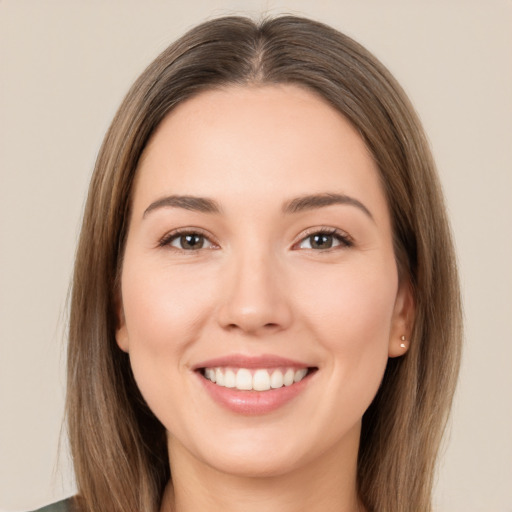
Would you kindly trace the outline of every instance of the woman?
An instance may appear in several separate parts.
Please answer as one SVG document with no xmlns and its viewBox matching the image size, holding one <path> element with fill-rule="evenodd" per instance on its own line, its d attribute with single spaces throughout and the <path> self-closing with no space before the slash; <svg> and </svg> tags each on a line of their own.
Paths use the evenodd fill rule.
<svg viewBox="0 0 512 512">
<path fill-rule="evenodd" d="M 453 250 L 442 197 L 428 145 L 409 101 L 389 72 L 360 45 L 325 25 L 301 18 L 283 17 L 258 23 L 229 16 L 196 27 L 161 54 L 137 80 L 121 106 L 104 140 L 90 188 L 75 265 L 70 324 L 67 410 L 70 440 L 79 492 L 77 497 L 46 510 L 117 511 L 261 510 L 428 511 L 436 455 L 453 394 L 459 364 L 461 331 L 459 292 Z"/>
</svg>

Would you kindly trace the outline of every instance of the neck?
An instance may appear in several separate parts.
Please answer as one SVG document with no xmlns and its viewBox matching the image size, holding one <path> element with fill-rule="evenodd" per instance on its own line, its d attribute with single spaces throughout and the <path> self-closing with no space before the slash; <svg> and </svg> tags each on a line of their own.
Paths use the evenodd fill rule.
<svg viewBox="0 0 512 512">
<path fill-rule="evenodd" d="M 363 508 L 358 499 L 356 478 L 357 462 L 357 447 L 349 453 L 341 453 L 333 449 L 314 462 L 281 475 L 263 476 L 244 476 L 227 474 L 203 463 L 194 457 L 175 441 L 170 449 L 172 482 L 167 485 L 162 505 L 161 512 L 216 512 L 220 510 L 224 512 L 259 512 L 263 509 L 267 512 L 295 512 L 299 510 L 308 510 L 308 512 L 363 512 Z"/>
</svg>

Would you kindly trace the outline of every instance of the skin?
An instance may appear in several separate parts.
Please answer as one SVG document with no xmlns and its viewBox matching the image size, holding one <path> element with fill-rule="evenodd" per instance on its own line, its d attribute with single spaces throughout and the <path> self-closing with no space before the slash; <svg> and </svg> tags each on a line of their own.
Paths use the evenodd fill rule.
<svg viewBox="0 0 512 512">
<path fill-rule="evenodd" d="M 129 354 L 135 378 L 149 406 L 168 431 L 169 453 L 173 483 L 167 487 L 161 510 L 185 511 L 215 511 L 351 511 L 360 510 L 356 490 L 356 466 L 362 416 L 377 392 L 388 358 L 405 354 L 400 337 L 408 334 L 413 307 L 408 285 L 399 281 L 392 243 L 391 222 L 378 171 L 360 136 L 344 117 L 313 93 L 291 85 L 252 87 L 232 87 L 206 92 L 179 105 L 164 119 L 143 153 L 134 186 L 133 205 L 122 272 L 117 345 Z M 253 416 L 234 413 L 213 401 L 192 369 L 198 362 L 235 353 L 249 355 L 272 354 L 301 361 L 318 368 L 300 395 L 271 413 Z M 283 204 L 309 194 L 343 194 L 359 201 L 365 208 L 352 204 L 334 204 L 285 213 Z M 221 211 L 213 214 L 174 206 L 148 206 L 171 194 L 214 199 Z M 171 238 L 177 228 L 204 234 L 202 249 L 184 248 L 179 237 Z M 311 245 L 311 235 L 326 228 L 339 230 L 341 238 L 326 236 L 328 248 Z"/>
</svg>

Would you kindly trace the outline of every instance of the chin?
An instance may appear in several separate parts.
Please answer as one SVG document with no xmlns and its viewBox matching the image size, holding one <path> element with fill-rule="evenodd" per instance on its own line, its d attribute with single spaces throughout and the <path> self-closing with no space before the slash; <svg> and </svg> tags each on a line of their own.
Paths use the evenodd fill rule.
<svg viewBox="0 0 512 512">
<path fill-rule="evenodd" d="M 249 449 L 241 446 L 239 450 L 233 449 L 229 453 L 215 454 L 210 453 L 205 461 L 209 466 L 220 472 L 240 477 L 251 478 L 267 478 L 276 477 L 291 473 L 297 470 L 301 465 L 301 461 L 302 457 L 296 453 L 292 454 L 284 452 L 274 445 L 273 449 Z"/>
<path fill-rule="evenodd" d="M 342 431 L 326 429 L 302 419 L 298 424 L 290 425 L 287 421 L 283 422 L 276 418 L 273 422 L 262 422 L 249 428 L 233 427 L 221 434 L 212 429 L 196 437 L 196 442 L 187 442 L 187 449 L 200 464 L 204 464 L 216 471 L 233 476 L 249 478 L 271 478 L 290 474 L 320 465 L 331 457 L 345 457 L 352 453 L 356 461 L 360 431 L 360 421 Z M 172 446 L 170 454 L 172 458 Z"/>
</svg>

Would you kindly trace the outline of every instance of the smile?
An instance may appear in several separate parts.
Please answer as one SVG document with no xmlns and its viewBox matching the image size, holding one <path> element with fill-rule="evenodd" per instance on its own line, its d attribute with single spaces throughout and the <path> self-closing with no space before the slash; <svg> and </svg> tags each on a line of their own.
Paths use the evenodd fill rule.
<svg viewBox="0 0 512 512">
<path fill-rule="evenodd" d="M 202 373 L 205 378 L 219 386 L 229 388 L 233 388 L 240 391 L 267 391 L 273 389 L 278 389 L 284 386 L 290 386 L 303 380 L 309 372 L 308 368 L 295 369 L 290 367 L 288 368 L 276 368 L 272 369 L 264 368 L 257 369 L 220 367 L 212 368 L 202 368 Z"/>
<path fill-rule="evenodd" d="M 269 354 L 250 356 L 239 354 L 232 354 L 200 362 L 191 368 L 207 396 L 220 406 L 236 414 L 249 415 L 258 415 L 271 413 L 304 394 L 314 380 L 319 368 L 300 361 Z"/>
</svg>

